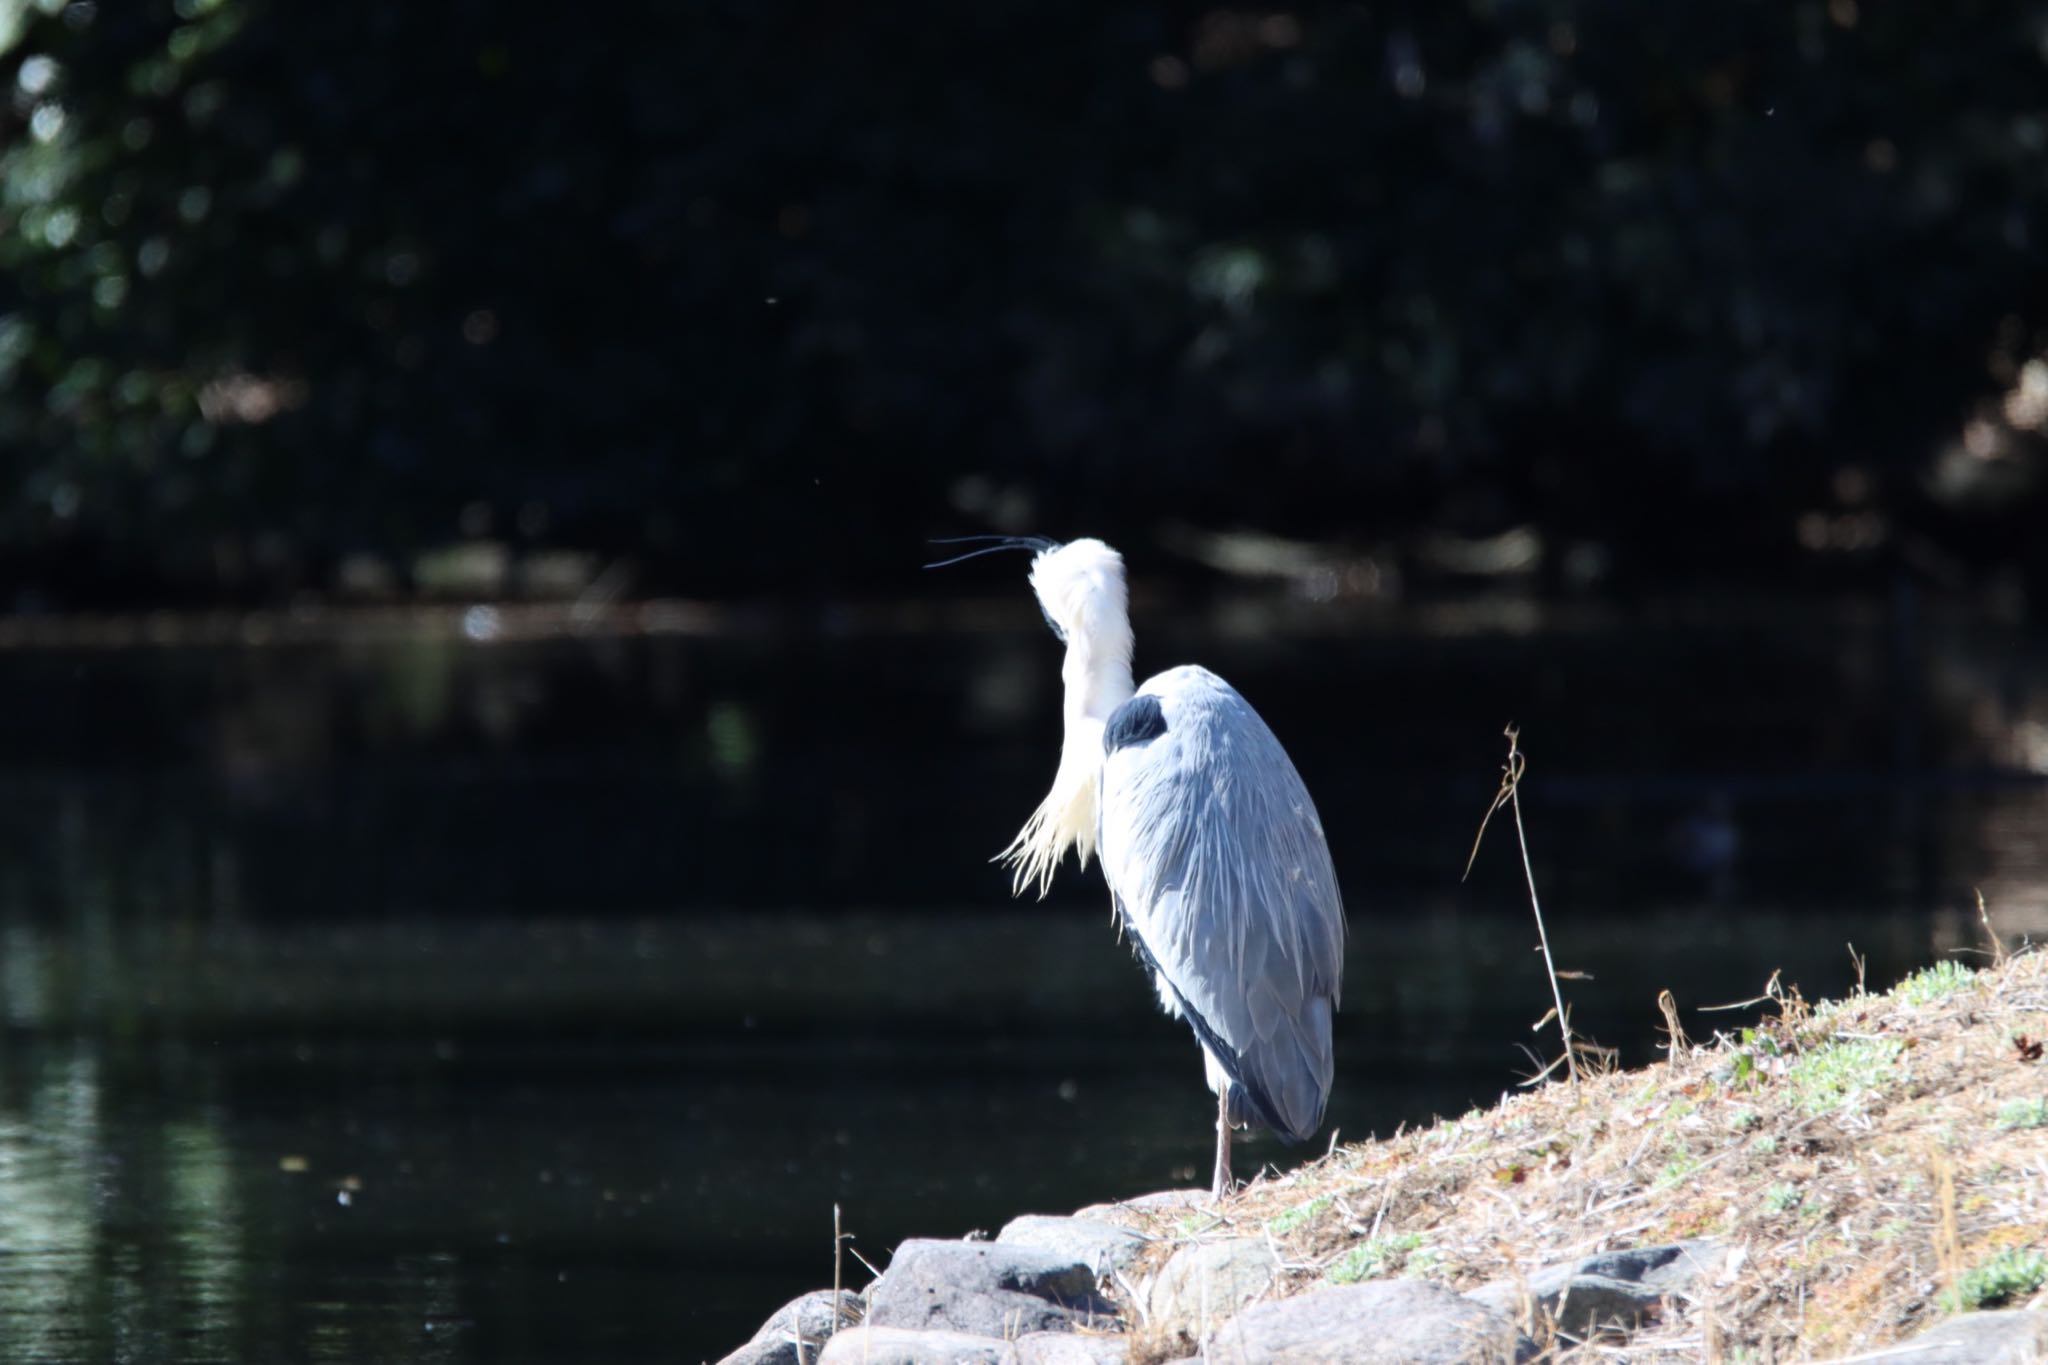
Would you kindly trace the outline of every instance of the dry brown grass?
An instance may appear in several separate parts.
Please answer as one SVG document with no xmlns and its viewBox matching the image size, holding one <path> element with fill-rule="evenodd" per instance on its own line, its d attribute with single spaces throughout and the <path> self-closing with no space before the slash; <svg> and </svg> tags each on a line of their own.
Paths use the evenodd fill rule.
<svg viewBox="0 0 2048 1365">
<path fill-rule="evenodd" d="M 1191 1239 L 1268 1235 L 1290 1266 L 1281 1295 L 1382 1274 L 1420 1275 L 1462 1289 L 1606 1250 L 1693 1237 L 1716 1237 L 1736 1250 L 1723 1278 L 1635 1339 L 1629 1359 L 1788 1361 L 1854 1354 L 1894 1342 L 1952 1311 L 1940 1300 L 1963 1274 L 2005 1248 L 2048 1249 L 2048 1127 L 2011 1122 L 2016 1109 L 2048 1096 L 2048 1060 L 2030 1060 L 2015 1036 L 2048 1037 L 2048 954 L 2026 953 L 1977 973 L 1951 966 L 1910 978 L 1893 991 L 1813 1007 L 1783 991 L 1763 1021 L 1703 1046 L 1675 1046 L 1668 1062 L 1508 1096 L 1498 1107 L 1377 1141 L 1347 1145 L 1296 1171 L 1259 1178 L 1214 1212 L 1165 1209 L 1133 1216 L 1161 1241 L 1158 1258 Z M 1598 1346 L 1555 1341 L 1552 1358 L 1598 1358 Z"/>
</svg>

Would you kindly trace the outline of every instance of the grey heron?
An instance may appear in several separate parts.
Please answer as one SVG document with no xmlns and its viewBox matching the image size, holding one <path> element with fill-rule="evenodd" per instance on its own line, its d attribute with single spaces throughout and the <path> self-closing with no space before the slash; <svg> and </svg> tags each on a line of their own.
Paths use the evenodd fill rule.
<svg viewBox="0 0 2048 1365">
<path fill-rule="evenodd" d="M 1326 837 L 1310 795 L 1278 739 L 1248 702 L 1222 678 L 1199 666 L 1177 666 L 1134 686 L 1126 583 L 1122 557 L 1100 540 L 1005 539 L 988 549 L 1035 549 L 1029 580 L 1048 623 L 1064 643 L 1064 742 L 1053 787 L 1000 858 L 1014 868 L 1013 895 L 1035 883 L 1042 898 L 1069 847 L 1083 867 L 1098 852 L 1116 917 L 1151 977 L 1165 1011 L 1189 1023 L 1204 1053 L 1207 1082 L 1219 1099 L 1213 1193 L 1219 1200 L 1229 1189 L 1232 1127 L 1265 1127 L 1290 1144 L 1308 1138 L 1322 1123 L 1333 1077 L 1332 1016 L 1339 1002 L 1346 923 Z"/>
</svg>

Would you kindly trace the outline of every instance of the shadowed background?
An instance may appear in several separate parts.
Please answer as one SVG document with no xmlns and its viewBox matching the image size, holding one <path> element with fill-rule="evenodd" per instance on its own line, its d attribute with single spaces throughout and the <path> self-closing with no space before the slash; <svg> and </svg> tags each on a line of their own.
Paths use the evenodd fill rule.
<svg viewBox="0 0 2048 1365">
<path fill-rule="evenodd" d="M 1873 556 L 2042 577 L 2040 435 L 2048 417 L 2048 280 L 2038 266 L 2047 194 L 2041 5 L 1968 3 L 1940 14 L 1836 0 L 1645 13 L 1619 2 L 1345 5 L 1297 11 L 1124 4 L 909 5 L 876 16 L 821 4 L 614 5 L 598 16 L 527 2 L 313 13 L 252 0 L 114 5 L 7 0 L 2 15 L 0 445 L 7 452 L 5 583 L 27 603 L 282 597 L 432 586 L 431 547 L 487 541 L 528 572 L 540 546 L 620 558 L 644 588 L 695 593 L 892 591 L 907 542 L 962 524 L 1129 539 L 1176 520 L 1333 537 L 1435 565 L 1433 538 L 1534 530 L 1546 578 L 1788 574 Z"/>
<path fill-rule="evenodd" d="M 1139 673 L 1199 660 L 1244 690 L 1291 749 L 1328 826 L 1353 925 L 1332 1124 L 1350 1137 L 1486 1102 L 1529 1071 L 1548 997 L 1507 828 L 1457 880 L 1517 721 L 1535 871 L 1581 1028 L 1648 1062 L 1666 987 L 1699 1033 L 1779 968 L 1813 995 L 1852 983 L 1851 942 L 1877 982 L 1980 942 L 1975 890 L 2010 935 L 2048 928 L 2048 699 L 2041 686 L 2048 293 L 2040 270 L 2048 4 L 1896 12 L 1842 0 L 1646 15 L 1622 4 L 906 6 L 878 16 L 825 5 L 304 7 L 0 0 L 0 1174 L 0 1344 L 34 1359 L 545 1361 L 715 1358 L 786 1297 L 829 1281 L 832 1205 L 876 1262 L 895 1241 L 1197 1180 L 1211 1138 L 1197 1052 L 1117 944 L 1094 870 L 1019 905 L 988 863 L 1043 793 L 1058 752 L 1058 650 L 1027 596 L 1021 555 L 920 574 L 927 536 L 983 531 L 1105 536 L 1130 558 Z"/>
</svg>

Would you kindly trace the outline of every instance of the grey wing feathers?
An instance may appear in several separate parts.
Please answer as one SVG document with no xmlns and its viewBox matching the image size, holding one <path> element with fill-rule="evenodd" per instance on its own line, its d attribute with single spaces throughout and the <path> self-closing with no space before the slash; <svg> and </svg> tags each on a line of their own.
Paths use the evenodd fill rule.
<svg viewBox="0 0 2048 1365">
<path fill-rule="evenodd" d="M 1338 887 L 1319 819 L 1300 777 L 1270 729 L 1234 689 L 1206 670 L 1186 666 L 1151 678 L 1127 706 L 1156 707 L 1164 723 L 1118 727 L 1113 717 L 1102 778 L 1100 850 L 1104 872 L 1131 928 L 1212 1053 L 1228 1048 L 1217 1060 L 1245 1091 L 1258 1119 L 1287 1139 L 1301 1139 L 1320 1125 L 1332 1078 L 1331 1016 L 1339 997 L 1345 924 Z M 1143 736 L 1116 748 L 1118 734 Z"/>
</svg>

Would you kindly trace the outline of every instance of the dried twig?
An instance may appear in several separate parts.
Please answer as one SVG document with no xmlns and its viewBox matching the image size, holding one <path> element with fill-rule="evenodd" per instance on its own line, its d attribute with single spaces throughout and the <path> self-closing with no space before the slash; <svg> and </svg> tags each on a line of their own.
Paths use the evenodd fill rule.
<svg viewBox="0 0 2048 1365">
<path fill-rule="evenodd" d="M 1664 1017 L 1667 1035 L 1667 1056 L 1673 1058 L 1690 1049 L 1691 1043 L 1682 1027 L 1674 997 L 1670 989 L 1661 990 L 1656 1003 Z"/>
<path fill-rule="evenodd" d="M 842 1264 L 846 1238 L 841 1225 L 841 1206 L 836 1202 L 833 1207 L 833 1315 L 833 1328 L 835 1332 L 843 1325 L 843 1287 Z"/>
<path fill-rule="evenodd" d="M 1519 784 L 1526 770 L 1526 756 L 1518 749 L 1519 729 L 1511 723 L 1504 732 L 1510 746 L 1500 786 L 1477 831 L 1464 875 L 1468 877 L 1491 818 L 1506 804 L 1513 814 L 1525 878 L 1554 1002 L 1553 1012 L 1557 1020 L 1564 1047 L 1564 1059 L 1571 1081 L 1579 1082 L 1578 1046 L 1571 1029 L 1568 1010 L 1563 998 L 1542 915 L 1522 818 L 1519 807 Z M 1556 1067 L 1554 1063 L 1540 1074 L 1546 1075 Z M 1550 1015 L 1536 1025 L 1539 1029 Z"/>
<path fill-rule="evenodd" d="M 2000 937 L 1993 927 L 1988 915 L 1988 910 L 1981 888 L 1975 892 L 1980 921 L 1992 948 L 1994 965 L 2003 969 L 2008 959 L 2008 955 Z"/>
<path fill-rule="evenodd" d="M 1961 1240 L 1957 1212 L 1953 1166 L 1938 1149 L 1930 1145 L 1927 1150 L 1928 1161 L 1934 1178 L 1937 1224 L 1934 1237 L 1935 1250 L 1945 1290 L 1953 1294 L 1962 1274 Z"/>
</svg>

